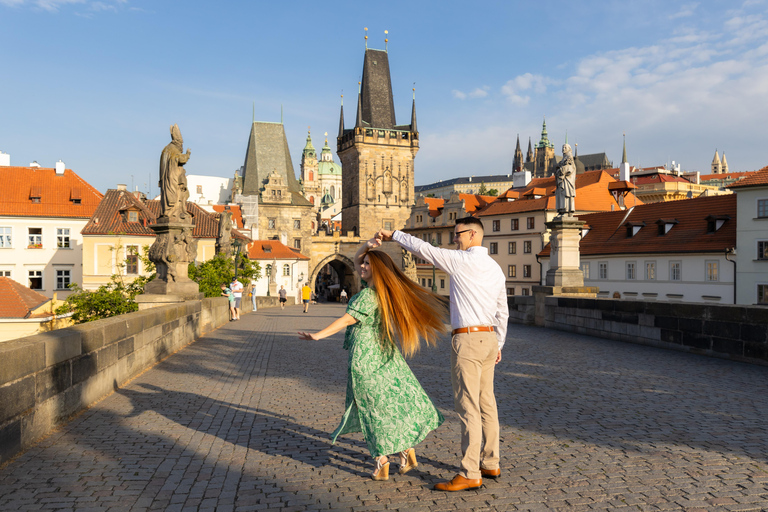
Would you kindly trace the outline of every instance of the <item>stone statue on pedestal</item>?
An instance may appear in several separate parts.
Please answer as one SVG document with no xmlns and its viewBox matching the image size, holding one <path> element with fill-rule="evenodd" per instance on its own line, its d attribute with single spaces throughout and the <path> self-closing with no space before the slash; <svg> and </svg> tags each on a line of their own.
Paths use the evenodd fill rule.
<svg viewBox="0 0 768 512">
<path fill-rule="evenodd" d="M 187 211 L 187 200 L 189 196 L 186 177 L 183 165 L 189 160 L 190 152 L 182 153 L 182 139 L 178 126 L 174 124 L 171 128 L 172 142 L 162 150 L 160 162 L 161 213 L 156 223 L 149 227 L 156 233 L 156 239 L 149 251 L 149 258 L 156 266 L 156 277 L 145 286 L 145 293 L 137 297 L 140 309 L 164 304 L 180 302 L 201 297 L 198 284 L 188 277 L 188 265 L 196 259 L 197 251 L 197 241 L 193 235 L 194 226 L 191 215 Z"/>
<path fill-rule="evenodd" d="M 570 145 L 567 143 L 562 147 L 563 157 L 557 166 L 556 177 L 557 186 L 556 193 L 556 209 L 559 217 L 570 216 L 575 212 L 575 200 L 576 188 L 575 184 L 576 172 L 576 166 Z"/>
<path fill-rule="evenodd" d="M 402 253 L 402 262 L 403 271 L 413 282 L 418 282 L 417 270 L 412 254 L 408 251 L 401 249 Z"/>
<path fill-rule="evenodd" d="M 223 253 L 228 258 L 232 257 L 231 232 L 233 224 L 232 221 L 232 212 L 227 210 L 219 214 L 219 228 L 218 237 L 216 243 L 216 254 Z"/>
</svg>

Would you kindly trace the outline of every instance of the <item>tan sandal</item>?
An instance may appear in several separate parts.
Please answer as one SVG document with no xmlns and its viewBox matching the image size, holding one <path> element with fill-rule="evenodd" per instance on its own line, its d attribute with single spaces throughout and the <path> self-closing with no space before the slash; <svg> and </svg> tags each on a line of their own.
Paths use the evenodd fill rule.
<svg viewBox="0 0 768 512">
<path fill-rule="evenodd" d="M 386 456 L 381 456 L 375 459 L 376 463 L 375 469 L 371 476 L 373 480 L 379 481 L 388 480 L 389 478 L 389 461 L 385 462 L 381 462 L 384 460 L 388 460 Z"/>
<path fill-rule="evenodd" d="M 406 461 L 400 465 L 399 474 L 405 474 L 414 468 L 418 467 L 418 463 L 416 459 L 414 447 L 399 453 L 401 460 Z"/>
</svg>

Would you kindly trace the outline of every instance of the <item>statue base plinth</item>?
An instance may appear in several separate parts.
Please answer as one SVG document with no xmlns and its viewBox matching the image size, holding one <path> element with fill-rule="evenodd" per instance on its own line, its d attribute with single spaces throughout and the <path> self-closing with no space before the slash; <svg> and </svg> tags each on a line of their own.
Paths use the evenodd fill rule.
<svg viewBox="0 0 768 512">
<path fill-rule="evenodd" d="M 203 295 L 199 291 L 199 284 L 191 279 L 176 281 L 163 281 L 158 279 L 154 279 L 146 284 L 144 288 L 145 292 L 144 295 L 170 295 L 179 296 L 186 300 L 198 300 Z"/>
<path fill-rule="evenodd" d="M 534 318 L 535 325 L 544 326 L 546 318 L 546 297 L 554 296 L 558 296 L 580 298 L 596 298 L 599 288 L 597 287 L 573 286 L 541 286 L 537 285 L 532 287 L 535 305 Z"/>
<path fill-rule="evenodd" d="M 146 294 L 138 295 L 135 299 L 139 307 L 139 311 L 157 307 L 180 304 L 192 300 L 199 300 L 203 298 L 203 293 L 199 293 L 194 297 L 170 294 Z"/>
<path fill-rule="evenodd" d="M 553 287 L 584 287 L 583 271 L 577 267 L 559 267 L 561 268 L 551 269 L 547 271 L 545 280 L 546 286 Z"/>
</svg>

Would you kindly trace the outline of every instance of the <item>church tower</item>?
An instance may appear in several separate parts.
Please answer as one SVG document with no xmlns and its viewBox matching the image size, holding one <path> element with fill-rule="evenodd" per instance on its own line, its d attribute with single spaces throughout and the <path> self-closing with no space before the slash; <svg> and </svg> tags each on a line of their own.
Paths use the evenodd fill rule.
<svg viewBox="0 0 768 512">
<path fill-rule="evenodd" d="M 541 139 L 535 148 L 534 167 L 533 177 L 547 177 L 553 174 L 555 169 L 555 163 L 554 144 L 549 140 L 546 125 L 546 121 L 544 118 L 541 135 Z"/>
<path fill-rule="evenodd" d="M 518 133 L 516 147 L 513 160 L 513 167 L 512 172 L 519 172 L 523 170 L 523 155 L 521 150 L 519 138 L 519 134 Z"/>
<path fill-rule="evenodd" d="M 312 144 L 311 136 L 308 129 L 308 133 L 305 147 L 302 153 L 300 168 L 304 196 L 314 205 L 319 205 L 319 200 L 321 196 L 321 192 L 318 180 L 318 161 L 315 149 Z"/>
<path fill-rule="evenodd" d="M 724 152 L 723 154 L 721 166 L 721 173 L 726 174 L 728 174 L 729 173 L 728 166 L 725 154 Z"/>
<path fill-rule="evenodd" d="M 713 160 L 711 164 L 711 174 L 718 174 L 722 173 L 722 166 L 718 153 L 717 149 L 716 151 Z"/>
<path fill-rule="evenodd" d="M 529 163 L 533 162 L 534 156 L 534 154 L 532 148 L 531 139 L 529 135 L 529 140 L 528 149 L 526 154 L 526 158 L 525 163 Z"/>
<path fill-rule="evenodd" d="M 404 227 L 414 203 L 414 160 L 419 148 L 414 95 L 410 125 L 396 125 L 395 114 L 387 50 L 365 49 L 362 78 L 358 95 L 356 122 L 352 129 L 344 129 L 343 104 L 337 141 L 337 153 L 341 161 L 343 190 L 342 201 L 342 233 L 352 231 L 361 237 L 370 237 L 380 229 L 396 230 Z"/>
</svg>

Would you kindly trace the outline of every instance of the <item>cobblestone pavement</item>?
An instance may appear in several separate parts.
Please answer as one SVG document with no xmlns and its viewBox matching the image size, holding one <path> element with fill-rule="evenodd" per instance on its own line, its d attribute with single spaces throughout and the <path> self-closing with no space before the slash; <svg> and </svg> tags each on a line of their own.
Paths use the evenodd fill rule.
<svg viewBox="0 0 768 512">
<path fill-rule="evenodd" d="M 385 510 L 432 511 L 455 510 L 619 510 L 756 511 L 768 508 L 768 368 L 530 327 L 512 326 L 495 380 L 502 424 L 502 477 L 481 489 L 451 494 L 431 490 L 433 483 L 453 476 L 459 459 L 459 423 L 452 409 L 447 339 L 437 349 L 425 350 L 412 361 L 412 368 L 447 420 L 417 448 L 420 467 L 404 476 L 394 474 L 387 482 L 370 481 L 371 459 L 359 434 L 347 436 L 331 447 L 328 438 L 343 413 L 346 353 L 341 347 L 342 334 L 317 342 L 299 342 L 295 331 L 319 329 L 344 312 L 342 306 L 320 304 L 304 315 L 299 306 L 262 310 L 223 327 L 161 363 L 88 410 L 0 470 L 0 510 Z"/>
</svg>

